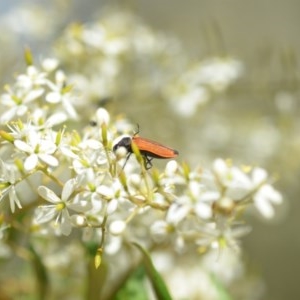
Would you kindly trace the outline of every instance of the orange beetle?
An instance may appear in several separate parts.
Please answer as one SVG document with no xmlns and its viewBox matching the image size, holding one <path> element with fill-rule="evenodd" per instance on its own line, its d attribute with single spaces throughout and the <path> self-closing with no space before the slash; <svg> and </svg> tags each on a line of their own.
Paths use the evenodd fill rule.
<svg viewBox="0 0 300 300">
<path fill-rule="evenodd" d="M 137 136 L 139 130 L 131 137 L 123 137 L 118 143 L 114 145 L 113 149 L 114 153 L 118 148 L 123 147 L 127 150 L 128 154 L 123 168 L 124 168 L 127 161 L 133 152 L 132 147 L 132 142 L 136 145 L 144 159 L 145 163 L 145 167 L 148 171 L 152 166 L 152 162 L 153 158 L 164 159 L 168 159 L 176 157 L 179 153 L 177 150 L 170 148 L 150 139 L 144 138 Z"/>
</svg>

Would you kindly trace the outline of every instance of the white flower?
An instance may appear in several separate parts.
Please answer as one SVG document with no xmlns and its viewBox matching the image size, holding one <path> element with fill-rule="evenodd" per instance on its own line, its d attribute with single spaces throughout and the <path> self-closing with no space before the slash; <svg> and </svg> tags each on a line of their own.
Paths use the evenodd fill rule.
<svg viewBox="0 0 300 300">
<path fill-rule="evenodd" d="M 220 159 L 216 159 L 213 164 L 213 170 L 216 177 L 214 180 L 216 181 L 216 186 L 219 186 L 218 189 L 226 188 L 226 195 L 234 199 L 234 200 L 238 200 L 242 198 L 250 192 L 253 188 L 253 184 L 250 178 L 243 171 L 238 168 L 234 166 L 229 166 L 224 160 Z"/>
<path fill-rule="evenodd" d="M 220 58 L 213 58 L 199 63 L 190 67 L 178 78 L 175 81 L 170 83 L 165 90 L 167 98 L 170 99 L 173 108 L 180 114 L 187 117 L 193 115 L 197 110 L 198 106 L 207 103 L 210 99 L 214 91 L 219 92 L 225 89 L 235 80 L 241 75 L 242 69 L 242 65 L 239 61 L 229 58 L 224 59 Z"/>
<path fill-rule="evenodd" d="M 46 77 L 47 74 L 43 72 L 39 72 L 36 67 L 32 66 L 28 66 L 26 72 L 27 70 L 26 74 L 22 74 L 17 77 L 17 86 L 24 89 L 25 90 L 35 90 L 36 85 L 37 86 L 41 86 L 45 85 L 47 80 Z"/>
<path fill-rule="evenodd" d="M 66 91 L 64 90 L 64 86 L 66 82 L 66 78 L 64 73 L 60 70 L 58 70 L 55 74 L 55 79 L 56 79 L 55 83 L 54 83 L 49 80 L 47 82 L 48 87 L 50 88 L 50 92 L 47 93 L 45 99 L 48 103 L 55 104 L 61 104 L 64 110 L 67 114 L 67 115 L 73 119 L 77 119 L 78 115 L 73 105 L 74 100 L 75 101 L 74 97 L 71 92 L 72 91 Z"/>
<path fill-rule="evenodd" d="M 238 252 L 239 252 L 240 248 L 239 242 L 239 238 L 249 233 L 252 229 L 248 226 L 243 226 L 241 225 L 237 226 L 233 226 L 224 220 L 220 219 L 219 221 L 205 224 L 201 229 L 199 236 L 200 237 L 196 239 L 195 243 L 201 247 L 207 247 L 213 249 L 222 249 L 228 247 Z"/>
<path fill-rule="evenodd" d="M 247 195 L 252 196 L 254 201 L 255 206 L 262 215 L 267 218 L 272 218 L 274 215 L 274 211 L 273 204 L 278 204 L 282 203 L 282 195 L 271 186 L 268 182 L 268 174 L 264 169 L 260 168 L 254 168 L 250 176 L 249 176 L 236 167 L 229 167 L 226 162 L 218 158 L 214 163 L 214 168 L 213 168 L 218 180 L 223 186 L 227 188 L 226 195 L 237 201 L 240 199 L 244 199 Z"/>
<path fill-rule="evenodd" d="M 38 133 L 34 131 L 29 131 L 27 139 L 27 143 L 21 140 L 14 140 L 14 144 L 17 149 L 22 151 L 28 154 L 28 156 L 25 160 L 24 165 L 25 170 L 30 171 L 34 169 L 38 165 L 39 160 L 48 165 L 54 167 L 58 166 L 59 163 L 56 157 L 53 155 L 57 148 L 54 142 L 49 139 L 45 138 L 41 138 L 41 137 Z"/>
<path fill-rule="evenodd" d="M 6 123 L 13 119 L 19 118 L 25 115 L 28 111 L 30 107 L 29 105 L 34 101 L 40 97 L 44 92 L 44 88 L 36 88 L 28 91 L 20 90 L 13 91 L 8 88 L 8 93 L 3 94 L 0 99 L 0 104 L 6 107 L 5 112 L 1 115 L 0 120 L 1 123 Z"/>
<path fill-rule="evenodd" d="M 201 87 L 188 87 L 183 91 L 181 93 L 177 93 L 173 96 L 171 101 L 173 106 L 176 110 L 176 112 L 185 117 L 189 117 L 196 113 L 198 107 L 201 105 L 205 104 L 209 99 L 209 93 L 207 89 L 208 88 L 203 87 L 199 86 Z"/>
<path fill-rule="evenodd" d="M 203 84 L 208 84 L 213 87 L 217 91 L 221 91 L 228 87 L 228 85 L 237 79 L 241 74 L 243 69 L 243 65 L 240 61 L 230 58 L 213 58 L 207 60 L 203 62 L 199 65 L 198 74 L 197 74 L 199 82 Z"/>
<path fill-rule="evenodd" d="M 64 147 L 64 154 L 70 156 L 73 160 L 73 167 L 76 173 L 82 176 L 87 176 L 88 172 L 93 172 L 93 168 L 94 168 L 102 163 L 103 162 L 99 159 L 101 158 L 105 155 L 102 150 L 102 145 L 98 142 L 96 140 L 94 144 L 93 141 L 95 140 L 91 140 L 90 139 L 91 143 L 85 142 L 80 144 L 76 150 L 79 152 L 77 156 L 74 156 L 74 154 L 66 147 Z M 104 161 L 106 164 L 107 160 L 106 157 L 105 157 Z M 98 148 L 96 149 L 92 149 L 91 147 Z"/>
<path fill-rule="evenodd" d="M 159 241 L 163 239 L 167 236 L 169 232 L 170 226 L 166 221 L 162 220 L 157 220 L 152 224 L 151 228 L 151 232 L 155 239 Z"/>
<path fill-rule="evenodd" d="M 16 179 L 17 173 L 17 171 L 14 165 L 9 164 L 5 164 L 1 159 L 0 162 L 0 201 L 8 194 L 9 198 L 11 211 L 14 212 L 15 210 L 15 206 L 19 207 L 17 208 L 22 208 L 21 204 L 16 192 L 16 188 L 15 186 L 17 178 Z"/>
<path fill-rule="evenodd" d="M 75 179 L 69 179 L 65 184 L 62 191 L 61 198 L 56 195 L 53 191 L 48 188 L 44 186 L 38 186 L 38 192 L 41 197 L 53 204 L 47 205 L 39 206 L 36 210 L 35 222 L 39 224 L 51 221 L 51 220 L 55 220 L 55 225 L 58 226 L 61 231 L 63 235 L 69 235 L 72 229 L 71 218 L 70 219 L 69 209 L 79 212 L 84 212 L 90 209 L 90 205 L 85 201 L 79 201 L 75 202 L 72 195 L 75 190 L 77 183 Z"/>
<path fill-rule="evenodd" d="M 122 188 L 120 182 L 116 180 L 115 180 L 110 183 L 110 185 L 102 185 L 98 186 L 96 190 L 99 195 L 108 202 L 107 204 L 106 213 L 109 215 L 113 214 L 117 209 L 118 207 L 118 200 L 121 195 L 121 190 Z"/>
</svg>

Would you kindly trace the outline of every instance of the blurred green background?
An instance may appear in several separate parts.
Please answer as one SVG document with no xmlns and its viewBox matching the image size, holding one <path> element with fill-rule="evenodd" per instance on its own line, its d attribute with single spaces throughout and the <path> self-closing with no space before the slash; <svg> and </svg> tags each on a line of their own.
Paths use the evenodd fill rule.
<svg viewBox="0 0 300 300">
<path fill-rule="evenodd" d="M 109 4 L 121 4 L 143 19 L 146 24 L 155 30 L 177 37 L 193 61 L 201 60 L 214 56 L 231 56 L 242 62 L 244 66 L 243 76 L 224 93 L 217 95 L 205 105 L 199 108 L 196 114 L 188 118 L 182 118 L 158 101 L 137 103 L 137 99 L 118 102 L 114 109 L 115 113 L 125 113 L 133 123 L 139 123 L 142 135 L 158 140 L 163 140 L 180 151 L 180 159 L 207 167 L 215 157 L 231 158 L 235 163 L 258 165 L 266 169 L 278 179 L 275 185 L 284 195 L 285 202 L 278 210 L 277 217 L 270 222 L 249 216 L 249 220 L 253 227 L 253 232 L 242 241 L 246 254 L 266 281 L 266 300 L 300 299 L 300 284 L 297 276 L 300 265 L 299 253 L 300 247 L 299 189 L 300 140 L 299 95 L 300 85 L 299 52 L 300 1 L 260 0 L 205 0 L 99 1 L 94 0 L 80 1 L 11 1 L 0 2 L 1 18 L 0 23 L 5 33 L 0 40 L 1 44 L 0 59 L 1 84 L 12 80 L 12 73 L 24 66 L 22 59 L 24 45 L 28 45 L 37 56 L 45 57 L 52 52 L 51 46 L 69 22 L 77 21 L 90 22 L 96 20 L 103 7 Z M 35 24 L 32 29 L 28 24 L 18 27 L 13 21 L 17 8 L 26 7 L 30 8 L 35 3 L 42 9 L 48 11 L 49 21 L 54 30 L 48 32 L 47 19 L 40 27 Z"/>
</svg>

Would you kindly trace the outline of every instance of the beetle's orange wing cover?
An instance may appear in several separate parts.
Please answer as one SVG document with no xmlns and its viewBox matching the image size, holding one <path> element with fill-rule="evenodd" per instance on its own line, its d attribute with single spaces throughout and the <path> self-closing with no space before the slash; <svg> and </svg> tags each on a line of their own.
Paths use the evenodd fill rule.
<svg viewBox="0 0 300 300">
<path fill-rule="evenodd" d="M 174 149 L 165 146 L 157 142 L 144 138 L 138 136 L 134 136 L 133 138 L 132 136 L 132 142 L 136 144 L 142 154 L 145 154 L 152 157 L 159 158 L 173 158 L 177 156 L 178 155 L 178 151 Z"/>
</svg>

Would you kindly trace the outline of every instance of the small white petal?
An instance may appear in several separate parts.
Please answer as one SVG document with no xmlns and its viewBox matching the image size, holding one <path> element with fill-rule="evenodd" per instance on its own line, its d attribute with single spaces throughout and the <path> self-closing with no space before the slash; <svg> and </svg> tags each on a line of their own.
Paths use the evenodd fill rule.
<svg viewBox="0 0 300 300">
<path fill-rule="evenodd" d="M 45 98 L 47 102 L 55 104 L 61 102 L 62 97 L 61 96 L 58 92 L 49 92 L 46 96 L 46 98 Z"/>
<path fill-rule="evenodd" d="M 38 144 L 40 140 L 40 134 L 37 132 L 32 130 L 30 131 L 29 132 L 27 137 L 28 141 L 28 144 L 31 145 L 31 146 L 34 150 Z"/>
<path fill-rule="evenodd" d="M 80 215 L 72 215 L 71 218 L 72 223 L 79 227 L 85 227 L 87 225 L 86 218 L 84 216 Z"/>
<path fill-rule="evenodd" d="M 134 187 L 139 188 L 141 184 L 141 182 L 142 180 L 140 175 L 138 174 L 131 174 L 129 178 L 128 177 L 128 182 Z"/>
<path fill-rule="evenodd" d="M 177 204 L 172 204 L 169 209 L 167 214 L 166 219 L 168 223 L 178 223 L 184 219 L 187 215 L 190 210 L 190 207 L 187 205 L 182 205 L 175 203 Z"/>
<path fill-rule="evenodd" d="M 63 105 L 65 110 L 72 119 L 77 119 L 78 117 L 78 115 L 75 109 L 69 100 L 64 97 L 63 96 L 62 103 Z"/>
<path fill-rule="evenodd" d="M 30 171 L 34 169 L 37 166 L 38 162 L 38 156 L 36 154 L 32 154 L 26 158 L 24 163 L 24 167 L 26 171 Z"/>
<path fill-rule="evenodd" d="M 216 159 L 213 164 L 213 168 L 215 172 L 221 175 L 221 176 L 227 173 L 228 171 L 228 167 L 225 161 L 224 160 L 219 158 L 220 159 Z"/>
<path fill-rule="evenodd" d="M 277 191 L 274 189 L 273 189 L 271 194 L 270 192 L 271 201 L 276 204 L 280 204 L 284 201 L 283 200 L 282 194 L 281 194 Z"/>
<path fill-rule="evenodd" d="M 37 190 L 40 196 L 46 200 L 52 203 L 56 204 L 61 202 L 61 200 L 53 191 L 48 188 L 44 186 L 39 186 Z"/>
<path fill-rule="evenodd" d="M 77 212 L 81 212 L 83 213 L 89 211 L 93 208 L 93 206 L 90 201 L 82 200 L 77 203 L 69 203 L 67 204 L 68 208 L 73 210 Z"/>
<path fill-rule="evenodd" d="M 55 75 L 55 78 L 56 82 L 61 83 L 65 83 L 66 79 L 66 75 L 65 74 L 62 70 L 58 70 Z"/>
<path fill-rule="evenodd" d="M 93 139 L 88 139 L 90 140 L 86 140 L 85 143 L 86 144 L 88 148 L 90 148 L 94 150 L 98 150 L 98 149 L 102 148 L 102 144 L 98 141 Z"/>
<path fill-rule="evenodd" d="M 103 204 L 101 200 L 100 200 L 98 195 L 93 194 L 92 197 L 92 204 L 91 202 L 93 211 L 98 212 L 100 212 L 102 209 L 103 208 Z"/>
<path fill-rule="evenodd" d="M 62 196 L 61 196 L 63 201 L 64 201 L 68 200 L 71 195 L 75 189 L 76 185 L 76 181 L 73 177 L 73 179 L 68 180 L 65 184 L 62 191 Z"/>
<path fill-rule="evenodd" d="M 114 235 L 119 235 L 123 233 L 126 227 L 126 223 L 124 221 L 120 220 L 115 220 L 117 221 L 114 221 L 110 224 L 109 229 L 110 233 Z"/>
<path fill-rule="evenodd" d="M 200 199 L 201 197 L 201 201 L 208 202 L 212 202 L 218 200 L 221 196 L 220 192 L 214 191 L 208 191 L 203 193 L 202 192 Z"/>
<path fill-rule="evenodd" d="M 36 77 L 39 73 L 39 72 L 35 66 L 30 65 L 30 66 L 27 67 L 27 73 L 29 77 Z M 20 77 L 22 76 L 21 74 Z"/>
<path fill-rule="evenodd" d="M 123 158 L 127 156 L 128 152 L 126 148 L 122 146 L 123 147 L 119 147 L 116 151 L 115 153 L 118 159 L 119 159 Z"/>
<path fill-rule="evenodd" d="M 173 175 L 177 170 L 178 168 L 178 163 L 174 160 L 172 160 L 168 162 L 165 169 L 166 174 L 169 176 Z"/>
<path fill-rule="evenodd" d="M 115 212 L 118 206 L 118 202 L 117 199 L 114 199 L 110 201 L 107 206 L 107 214 L 110 215 Z"/>
<path fill-rule="evenodd" d="M 54 218 L 57 212 L 54 206 L 53 207 L 45 206 L 40 206 L 35 209 L 35 215 L 34 221 L 39 224 L 48 222 Z"/>
<path fill-rule="evenodd" d="M 15 140 L 14 143 L 15 147 L 22 151 L 29 153 L 32 153 L 33 151 L 32 147 L 28 145 L 28 144 L 23 141 L 19 140 Z"/>
<path fill-rule="evenodd" d="M 113 189 L 103 185 L 100 185 L 96 190 L 98 194 L 102 195 L 103 196 L 108 199 L 109 199 L 113 198 L 114 194 L 114 193 Z"/>
<path fill-rule="evenodd" d="M 264 217 L 269 219 L 273 217 L 274 215 L 274 209 L 272 205 L 267 201 L 266 202 L 265 198 L 258 196 L 260 195 L 255 195 L 257 196 L 254 196 L 254 204 L 258 210 Z"/>
<path fill-rule="evenodd" d="M 111 237 L 105 247 L 105 253 L 111 255 L 116 254 L 120 249 L 122 245 L 122 239 L 118 236 L 111 236 Z"/>
<path fill-rule="evenodd" d="M 185 245 L 185 241 L 183 237 L 179 235 L 176 238 L 175 243 L 175 247 L 176 251 L 181 252 L 183 249 Z"/>
<path fill-rule="evenodd" d="M 47 140 L 42 140 L 40 144 L 40 146 L 39 153 L 43 153 L 43 152 L 48 154 L 52 154 L 56 151 L 57 147 L 56 147 L 55 143 L 51 142 L 53 141 Z"/>
<path fill-rule="evenodd" d="M 261 168 L 255 168 L 252 173 L 253 181 L 254 184 L 257 185 L 261 184 L 263 182 L 267 179 L 267 175 L 268 175 L 266 171 L 267 170 L 265 170 Z"/>
<path fill-rule="evenodd" d="M 190 181 L 189 184 L 189 191 L 191 192 L 192 196 L 196 198 L 197 197 L 200 195 L 201 190 L 201 186 L 199 182 L 194 181 Z"/>
<path fill-rule="evenodd" d="M 67 117 L 65 113 L 63 112 L 58 112 L 53 114 L 47 119 L 45 123 L 46 127 L 52 127 L 56 125 L 60 124 L 66 121 L 67 119 Z"/>
<path fill-rule="evenodd" d="M 233 167 L 231 170 L 231 174 L 233 183 L 233 187 L 235 187 L 241 189 L 251 189 L 252 187 L 252 183 L 248 176 L 238 168 L 237 167 Z"/>
<path fill-rule="evenodd" d="M 56 69 L 59 63 L 57 59 L 53 58 L 47 58 L 42 61 L 42 66 L 44 70 L 50 72 Z"/>
<path fill-rule="evenodd" d="M 195 211 L 198 216 L 203 219 L 208 219 L 212 217 L 212 210 L 211 206 L 205 203 L 201 202 L 198 202 L 195 207 Z"/>
<path fill-rule="evenodd" d="M 48 165 L 53 167 L 57 167 L 59 164 L 59 162 L 54 156 L 46 154 L 39 154 L 38 156 L 42 161 Z"/>
<path fill-rule="evenodd" d="M 38 98 L 44 93 L 44 89 L 37 89 L 35 90 L 31 90 L 26 96 L 24 100 L 24 104 L 32 101 Z"/>
<path fill-rule="evenodd" d="M 264 184 L 259 191 L 261 193 L 265 195 L 265 197 L 269 199 L 269 201 L 275 204 L 281 204 L 282 202 L 282 195 L 277 191 L 270 185 L 268 184 Z"/>
<path fill-rule="evenodd" d="M 65 155 L 67 157 L 75 159 L 78 159 L 78 157 L 70 148 L 69 146 L 63 145 L 60 148 L 60 149 L 63 155 Z M 78 164 L 78 160 L 76 161 Z"/>
<path fill-rule="evenodd" d="M 71 233 L 72 229 L 72 227 L 70 217 L 68 212 L 69 211 L 65 209 L 63 210 L 62 211 L 61 227 L 60 227 L 62 234 L 63 234 L 67 236 Z"/>
<path fill-rule="evenodd" d="M 103 108 L 99 108 L 96 113 L 97 124 L 100 126 L 103 124 L 108 124 L 110 120 L 110 116 L 107 110 Z"/>
<path fill-rule="evenodd" d="M 15 117 L 17 110 L 16 106 L 15 108 L 14 106 L 13 108 L 6 110 L 2 115 L 0 119 L 0 123 L 3 124 L 7 123 L 8 122 Z"/>
<path fill-rule="evenodd" d="M 151 227 L 151 233 L 156 237 L 163 237 L 167 235 L 168 233 L 168 223 L 162 220 L 157 220 L 159 221 L 155 221 Z"/>
</svg>

